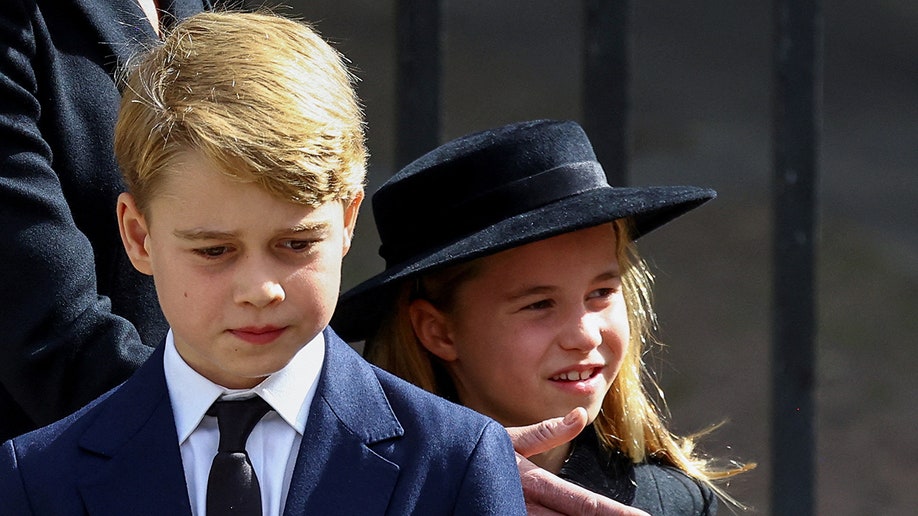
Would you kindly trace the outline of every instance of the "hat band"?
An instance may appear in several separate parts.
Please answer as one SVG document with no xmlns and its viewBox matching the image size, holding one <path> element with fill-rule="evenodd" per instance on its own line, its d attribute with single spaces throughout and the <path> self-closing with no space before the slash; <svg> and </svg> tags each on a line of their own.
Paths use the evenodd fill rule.
<svg viewBox="0 0 918 516">
<path fill-rule="evenodd" d="M 418 231 L 401 231 L 406 238 L 400 241 L 393 238 L 381 245 L 379 253 L 385 260 L 388 268 L 423 253 L 429 253 L 500 222 L 540 208 L 557 201 L 592 190 L 609 187 L 601 166 L 596 160 L 570 163 L 501 185 L 458 203 L 442 206 L 438 214 L 428 214 L 419 221 L 412 221 Z"/>
</svg>

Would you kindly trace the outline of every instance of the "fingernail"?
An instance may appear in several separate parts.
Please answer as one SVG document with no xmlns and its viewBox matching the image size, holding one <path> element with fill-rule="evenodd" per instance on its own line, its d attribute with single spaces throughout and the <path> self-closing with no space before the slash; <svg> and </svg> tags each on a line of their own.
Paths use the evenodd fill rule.
<svg viewBox="0 0 918 516">
<path fill-rule="evenodd" d="M 565 425 L 570 425 L 574 423 L 577 417 L 577 412 L 575 411 L 570 411 L 564 418 L 562 422 Z"/>
</svg>

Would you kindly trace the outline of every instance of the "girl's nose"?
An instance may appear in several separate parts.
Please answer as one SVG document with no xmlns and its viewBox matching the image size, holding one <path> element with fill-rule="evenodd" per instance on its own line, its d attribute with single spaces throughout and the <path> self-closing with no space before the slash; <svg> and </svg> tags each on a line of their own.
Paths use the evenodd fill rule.
<svg viewBox="0 0 918 516">
<path fill-rule="evenodd" d="M 602 328 L 603 320 L 600 314 L 592 313 L 584 311 L 578 314 L 570 322 L 562 333 L 560 339 L 560 344 L 563 349 L 589 351 L 601 345 L 602 341 Z"/>
</svg>

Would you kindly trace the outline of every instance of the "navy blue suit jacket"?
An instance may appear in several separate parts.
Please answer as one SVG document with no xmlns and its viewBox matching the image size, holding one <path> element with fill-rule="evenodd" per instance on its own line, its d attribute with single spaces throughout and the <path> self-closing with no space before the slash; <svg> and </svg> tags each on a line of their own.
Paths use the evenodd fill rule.
<svg viewBox="0 0 918 516">
<path fill-rule="evenodd" d="M 0 345 L 0 441 L 54 421 L 74 411 L 126 379 L 149 356 L 167 329 L 155 296 L 152 280 L 134 271 L 122 247 L 115 218 L 115 201 L 124 188 L 113 154 L 113 132 L 120 96 L 114 77 L 118 64 L 157 37 L 136 0 L 4 0 L 0 9 L 0 249 L 0 323 L 5 333 Z M 159 5 L 173 18 L 182 18 L 211 6 L 211 0 L 162 0 Z"/>
<path fill-rule="evenodd" d="M 327 329 L 326 358 L 301 444 L 287 500 L 285 514 L 426 514 L 525 514 L 524 500 L 512 447 L 505 429 L 486 417 L 425 392 L 373 366 Z M 3 444 L 0 454 L 0 515 L 191 515 L 170 399 L 166 390 L 161 345 L 152 358 L 122 385 L 72 416 Z"/>
</svg>

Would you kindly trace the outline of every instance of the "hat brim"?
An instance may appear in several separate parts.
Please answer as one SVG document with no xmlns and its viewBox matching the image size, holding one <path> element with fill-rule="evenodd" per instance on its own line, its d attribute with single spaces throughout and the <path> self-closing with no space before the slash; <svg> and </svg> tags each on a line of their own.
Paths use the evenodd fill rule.
<svg viewBox="0 0 918 516">
<path fill-rule="evenodd" d="M 394 290 L 403 280 L 427 271 L 489 255 L 528 243 L 624 218 L 630 218 L 633 222 L 635 239 L 663 225 L 715 197 L 717 192 L 710 189 L 688 186 L 658 186 L 654 187 L 609 187 L 592 190 L 546 205 L 535 210 L 512 217 L 420 256 L 392 265 L 382 272 L 362 282 L 341 295 L 331 323 L 336 332 L 348 342 L 364 340 L 373 332 L 394 299 Z"/>
</svg>

